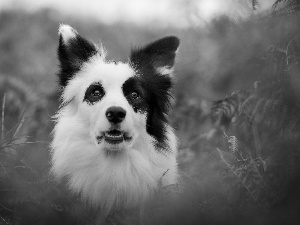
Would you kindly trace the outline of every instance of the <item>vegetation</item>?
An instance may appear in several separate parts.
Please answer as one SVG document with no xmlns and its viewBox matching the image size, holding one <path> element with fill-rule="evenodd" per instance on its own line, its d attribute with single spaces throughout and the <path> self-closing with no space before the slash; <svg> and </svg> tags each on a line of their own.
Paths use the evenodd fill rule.
<svg viewBox="0 0 300 225">
<path fill-rule="evenodd" d="M 179 166 L 182 172 L 180 185 L 174 185 L 161 189 L 157 194 L 157 198 L 149 206 L 145 220 L 152 224 L 299 224 L 300 195 L 299 140 L 299 112 L 297 86 L 297 76 L 300 72 L 299 66 L 300 52 L 300 28 L 299 3 L 294 0 L 276 1 L 270 14 L 264 15 L 254 15 L 247 19 L 237 22 L 223 16 L 215 19 L 203 28 L 191 28 L 184 30 L 169 29 L 139 28 L 129 24 L 119 24 L 108 26 L 94 22 L 65 17 L 52 10 L 44 10 L 33 14 L 29 14 L 19 11 L 0 12 L 0 103 L 1 107 L 0 172 L 0 224 L 94 224 L 96 215 L 91 209 L 85 207 L 77 197 L 65 190 L 64 184 L 56 184 L 49 173 L 49 146 L 53 124 L 51 117 L 58 108 L 58 86 L 55 75 L 57 68 L 56 53 L 58 24 L 63 22 L 76 27 L 78 31 L 97 42 L 100 37 L 104 46 L 108 49 L 109 57 L 118 60 L 126 60 L 132 44 L 143 44 L 167 34 L 174 34 L 180 36 L 182 41 L 177 68 L 177 84 L 174 91 L 177 100 L 174 104 L 171 119 L 180 140 Z M 137 224 L 136 216 L 121 212 L 108 218 L 107 224 Z M 168 199 L 170 190 L 177 192 L 176 198 Z M 258 5 L 257 1 L 253 1 L 253 9 Z"/>
</svg>

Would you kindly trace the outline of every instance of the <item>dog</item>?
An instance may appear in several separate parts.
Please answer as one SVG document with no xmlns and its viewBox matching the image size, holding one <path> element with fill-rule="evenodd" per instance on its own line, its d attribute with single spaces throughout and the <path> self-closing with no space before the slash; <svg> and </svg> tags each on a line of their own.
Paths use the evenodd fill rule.
<svg viewBox="0 0 300 225">
<path fill-rule="evenodd" d="M 62 24 L 59 28 L 59 35 L 58 58 L 60 66 L 58 76 L 61 89 L 61 105 L 55 117 L 55 124 L 51 146 L 52 172 L 56 179 L 66 179 L 68 188 L 75 194 L 79 194 L 88 205 L 106 212 L 110 212 L 118 209 L 130 209 L 140 206 L 151 198 L 160 185 L 165 186 L 177 183 L 178 178 L 177 159 L 177 139 L 167 117 L 170 106 L 171 91 L 174 81 L 173 75 L 175 60 L 180 41 L 178 37 L 172 36 L 164 37 L 143 47 L 132 49 L 128 62 L 117 62 L 106 59 L 106 52 L 102 45 L 99 46 L 84 38 L 72 27 Z"/>
</svg>

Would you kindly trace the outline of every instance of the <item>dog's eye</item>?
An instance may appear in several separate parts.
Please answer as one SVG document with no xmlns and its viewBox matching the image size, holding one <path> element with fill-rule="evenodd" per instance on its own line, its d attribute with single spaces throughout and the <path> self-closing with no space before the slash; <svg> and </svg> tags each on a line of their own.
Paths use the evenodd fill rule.
<svg viewBox="0 0 300 225">
<path fill-rule="evenodd" d="M 96 86 L 91 90 L 90 95 L 90 99 L 89 99 L 91 102 L 96 101 L 103 97 L 104 93 L 103 94 L 103 90 L 100 86 Z"/>
<path fill-rule="evenodd" d="M 130 95 L 133 100 L 136 100 L 140 98 L 140 96 L 138 92 L 134 91 L 130 94 Z"/>
<path fill-rule="evenodd" d="M 102 84 L 94 84 L 90 86 L 86 91 L 84 100 L 89 102 L 92 103 L 100 100 L 104 95 L 104 90 L 102 86 L 100 85 Z"/>
</svg>

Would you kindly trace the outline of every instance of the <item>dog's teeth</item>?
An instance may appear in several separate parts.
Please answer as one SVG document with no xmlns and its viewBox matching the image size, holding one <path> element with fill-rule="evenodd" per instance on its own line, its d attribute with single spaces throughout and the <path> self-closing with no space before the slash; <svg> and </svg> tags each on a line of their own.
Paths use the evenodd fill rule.
<svg viewBox="0 0 300 225">
<path fill-rule="evenodd" d="M 112 135 L 108 133 L 106 133 L 105 136 L 109 138 L 115 139 L 119 139 L 123 137 L 123 134 L 117 135 Z"/>
</svg>

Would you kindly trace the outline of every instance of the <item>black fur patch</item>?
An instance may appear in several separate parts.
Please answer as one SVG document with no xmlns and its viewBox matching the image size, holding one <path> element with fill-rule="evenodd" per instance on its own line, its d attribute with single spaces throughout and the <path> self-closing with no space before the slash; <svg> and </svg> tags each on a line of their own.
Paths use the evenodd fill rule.
<svg viewBox="0 0 300 225">
<path fill-rule="evenodd" d="M 123 85 L 122 88 L 124 95 L 127 99 L 129 103 L 133 108 L 136 113 L 138 112 L 141 113 L 148 113 L 149 107 L 148 103 L 149 101 L 149 93 L 148 95 L 143 85 L 142 80 L 137 77 L 131 77 L 133 78 L 129 78 Z M 133 93 L 137 93 L 139 97 L 135 99 L 130 95 Z"/>
<path fill-rule="evenodd" d="M 61 86 L 66 86 L 68 81 L 80 70 L 83 63 L 87 61 L 91 57 L 97 54 L 98 52 L 94 44 L 85 39 L 77 34 L 75 38 L 70 38 L 67 43 L 64 43 L 62 35 L 61 34 L 59 38 L 58 57 L 60 64 L 60 70 L 58 74 Z"/>
<path fill-rule="evenodd" d="M 175 61 L 176 51 L 179 45 L 179 38 L 171 36 L 169 37 L 163 38 L 148 45 L 143 48 L 133 50 L 130 57 L 130 65 L 136 72 L 136 76 L 128 80 L 125 84 L 132 87 L 140 87 L 143 91 L 143 104 L 141 104 L 141 108 L 147 112 L 147 131 L 151 136 L 155 138 L 156 142 L 155 144 L 158 149 L 168 149 L 166 133 L 166 124 L 168 124 L 167 116 L 170 105 L 171 90 L 173 85 L 173 82 L 170 75 L 161 75 L 156 69 L 159 67 L 173 67 Z M 139 106 L 133 106 L 134 108 Z"/>
</svg>

